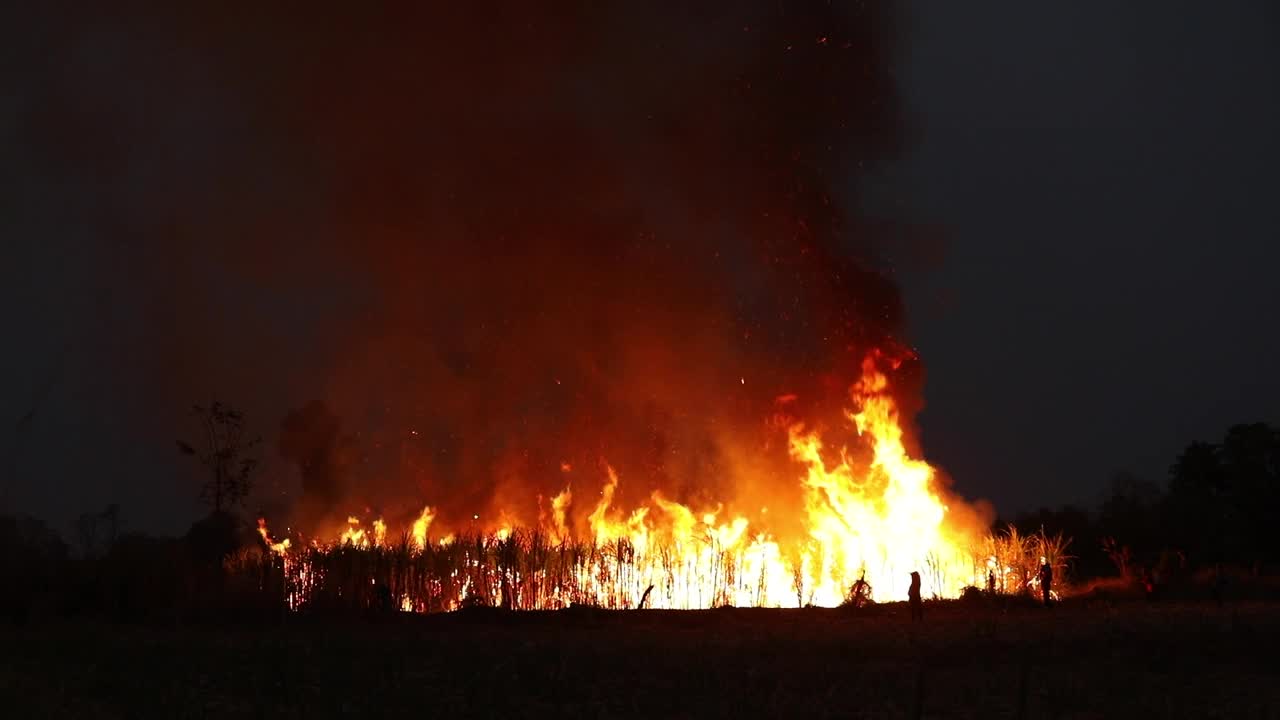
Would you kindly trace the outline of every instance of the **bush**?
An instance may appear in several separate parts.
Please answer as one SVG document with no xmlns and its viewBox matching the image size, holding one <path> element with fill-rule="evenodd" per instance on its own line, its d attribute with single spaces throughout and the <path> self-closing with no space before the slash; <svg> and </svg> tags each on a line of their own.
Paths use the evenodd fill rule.
<svg viewBox="0 0 1280 720">
<path fill-rule="evenodd" d="M 5 581 L 0 597 L 4 614 L 11 622 L 24 623 L 38 608 L 50 606 L 49 600 L 61 590 L 68 563 L 67 547 L 60 537 L 42 522 L 28 516 L 0 516 L 0 539 L 3 549 L 0 553 L 0 575 Z"/>
</svg>

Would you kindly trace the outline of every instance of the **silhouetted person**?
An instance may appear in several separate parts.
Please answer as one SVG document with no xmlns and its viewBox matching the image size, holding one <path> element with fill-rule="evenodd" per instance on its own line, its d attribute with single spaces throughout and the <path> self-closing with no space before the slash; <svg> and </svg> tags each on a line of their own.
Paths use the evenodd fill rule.
<svg viewBox="0 0 1280 720">
<path fill-rule="evenodd" d="M 1051 590 L 1053 579 L 1053 571 L 1051 565 L 1046 561 L 1042 566 L 1039 574 L 1043 603 L 1046 608 L 1051 605 Z"/>
<path fill-rule="evenodd" d="M 908 596 L 912 622 L 913 621 L 923 620 L 923 612 L 921 596 L 921 581 L 919 573 L 913 571 L 911 574 L 911 582 L 909 587 Z"/>
<path fill-rule="evenodd" d="M 996 591 L 996 581 L 994 571 L 989 569 L 987 580 L 987 590 L 990 595 L 994 595 Z"/>
</svg>

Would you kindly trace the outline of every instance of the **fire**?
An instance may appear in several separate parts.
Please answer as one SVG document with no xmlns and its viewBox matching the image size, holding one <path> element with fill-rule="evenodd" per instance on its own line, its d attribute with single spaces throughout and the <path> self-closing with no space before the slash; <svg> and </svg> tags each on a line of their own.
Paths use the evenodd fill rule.
<svg viewBox="0 0 1280 720">
<path fill-rule="evenodd" d="M 447 557 L 451 570 L 415 587 L 401 582 L 396 605 L 408 609 L 451 609 L 476 600 L 525 608 L 554 608 L 573 602 L 612 607 L 701 608 L 719 606 L 835 606 L 845 601 L 854 583 L 864 577 L 876 601 L 905 599 L 911 572 L 920 572 L 925 596 L 954 596 L 988 570 L 969 553 L 974 540 L 949 519 L 950 507 L 940 494 L 934 468 L 906 452 L 900 415 L 883 367 L 897 366 L 876 351 L 865 357 L 859 379 L 850 387 L 849 439 L 864 452 L 851 454 L 846 444 L 834 445 L 801 422 L 788 422 L 787 439 L 803 501 L 804 538 L 775 538 L 765 520 L 772 517 L 764 507 L 754 519 L 719 506 L 694 508 L 653 491 L 639 507 L 623 508 L 615 503 L 622 479 L 613 467 L 603 462 L 604 481 L 579 528 L 570 525 L 575 494 L 568 486 L 548 501 L 538 498 L 538 527 L 522 531 L 514 513 L 502 511 L 484 527 L 476 514 L 471 528 L 483 527 L 483 535 L 451 532 L 430 540 L 438 510 L 427 505 L 413 522 L 404 541 L 414 553 Z M 352 515 L 336 542 L 373 550 L 387 549 L 385 522 L 375 519 L 371 533 Z M 797 399 L 789 394 L 778 400 L 789 407 Z M 828 447 L 840 449 L 830 461 Z"/>
<path fill-rule="evenodd" d="M 563 541 L 569 539 L 569 532 L 567 524 L 567 512 L 572 500 L 571 488 L 567 488 L 552 499 L 552 531 L 556 539 Z"/>
<path fill-rule="evenodd" d="M 355 516 L 349 516 L 347 520 L 348 528 L 341 533 L 339 543 L 344 545 L 348 544 L 360 547 L 367 546 L 366 531 L 360 527 L 361 520 Z"/>
<path fill-rule="evenodd" d="M 270 551 L 278 554 L 282 554 L 288 550 L 290 546 L 290 540 L 287 538 L 279 542 L 273 541 L 270 535 L 265 518 L 258 518 L 257 523 L 257 531 Z"/>
<path fill-rule="evenodd" d="M 371 533 L 361 526 L 361 521 L 359 517 L 352 515 L 347 518 L 347 528 L 340 534 L 338 544 L 343 545 L 351 545 L 359 548 L 382 547 L 386 545 L 386 539 L 387 527 L 385 522 L 381 517 L 373 519 Z"/>
<path fill-rule="evenodd" d="M 816 604 L 831 604 L 843 597 L 844 590 L 864 570 L 878 597 L 905 597 L 911 570 L 921 570 L 925 594 L 956 595 L 968 579 L 961 570 L 968 564 L 967 543 L 957 543 L 946 536 L 944 521 L 948 508 L 933 490 L 934 470 L 926 462 L 909 457 L 903 445 L 896 403 L 888 392 L 888 379 L 877 367 L 875 353 L 864 360 L 862 377 L 850 391 L 861 411 L 849 414 L 860 436 L 870 436 L 875 458 L 865 471 L 855 470 L 843 448 L 839 465 L 829 468 L 822 457 L 822 440 L 814 433 L 806 433 L 802 425 L 791 427 L 790 442 L 792 456 L 809 467 L 804 479 L 810 533 L 823 549 L 813 587 Z"/>
<path fill-rule="evenodd" d="M 420 550 L 425 548 L 427 541 L 427 532 L 435 517 L 435 511 L 432 507 L 428 506 L 423 509 L 417 520 L 414 521 L 411 530 L 411 537 L 414 548 Z"/>
</svg>

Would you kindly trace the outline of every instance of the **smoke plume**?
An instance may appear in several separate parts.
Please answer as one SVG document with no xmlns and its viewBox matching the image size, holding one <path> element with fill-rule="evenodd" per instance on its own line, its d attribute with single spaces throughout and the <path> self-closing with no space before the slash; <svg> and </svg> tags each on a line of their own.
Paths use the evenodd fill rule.
<svg viewBox="0 0 1280 720">
<path fill-rule="evenodd" d="M 569 485 L 587 498 L 600 486 L 602 458 L 619 470 L 621 504 L 658 490 L 686 502 L 786 503 L 779 489 L 795 485 L 782 434 L 769 421 L 782 394 L 797 396 L 787 408 L 813 423 L 844 427 L 849 385 L 866 350 L 880 346 L 909 359 L 898 379 L 913 397 L 919 370 L 897 343 L 903 314 L 897 289 L 878 267 L 875 239 L 856 215 L 859 174 L 895 156 L 904 138 L 892 71 L 900 35 L 888 3 L 722 1 L 695 3 L 375 3 L 287 9 L 279 4 L 82 8 L 75 24 L 48 8 L 36 21 L 49 45 L 24 50 L 63 58 L 30 87 L 19 128 L 52 178 L 76 185 L 75 205 L 96 231 L 97 282 L 125 312 L 96 332 L 128 339 L 94 355 L 99 370 L 134 378 L 134 413 L 159 415 L 217 391 L 279 436 L 276 478 L 301 477 L 309 515 L 332 517 L 369 505 L 393 515 L 437 504 L 442 523 L 535 501 Z"/>
</svg>

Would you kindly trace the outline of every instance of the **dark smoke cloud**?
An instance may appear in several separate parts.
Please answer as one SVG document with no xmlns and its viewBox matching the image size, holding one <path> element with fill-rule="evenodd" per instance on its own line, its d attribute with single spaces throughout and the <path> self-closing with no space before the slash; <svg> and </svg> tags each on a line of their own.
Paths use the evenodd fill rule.
<svg viewBox="0 0 1280 720">
<path fill-rule="evenodd" d="M 150 433 L 197 397 L 224 392 L 270 429 L 293 408 L 281 444 L 289 461 L 272 475 L 286 478 L 325 442 L 304 433 L 350 434 L 361 450 L 337 477 L 312 478 L 307 489 L 329 515 L 358 504 L 409 513 L 426 501 L 441 505 L 444 516 L 496 509 L 495 498 L 552 494 L 567 482 L 589 497 L 599 485 L 602 456 L 620 470 L 624 503 L 658 487 L 683 500 L 707 502 L 793 484 L 779 435 L 765 424 L 778 394 L 797 393 L 807 418 L 835 424 L 864 350 L 893 343 L 903 320 L 897 288 L 878 271 L 873 236 L 852 212 L 858 173 L 894 157 L 904 138 L 891 69 L 900 36 L 887 3 L 725 2 L 705 3 L 464 3 L 344 4 L 336 8 L 173 4 L 154 7 L 39 9 L 18 57 L 55 60 L 32 68 L 17 113 L 17 136 L 34 150 L 30 161 L 93 231 L 96 287 L 124 317 L 93 328 L 95 370 L 133 378 L 129 413 Z M 325 400 L 333 417 L 306 404 Z"/>
</svg>

